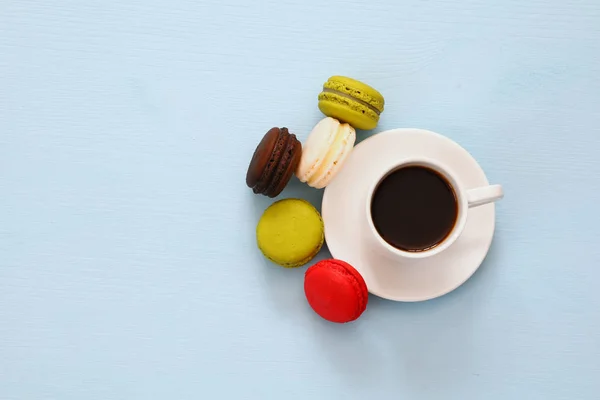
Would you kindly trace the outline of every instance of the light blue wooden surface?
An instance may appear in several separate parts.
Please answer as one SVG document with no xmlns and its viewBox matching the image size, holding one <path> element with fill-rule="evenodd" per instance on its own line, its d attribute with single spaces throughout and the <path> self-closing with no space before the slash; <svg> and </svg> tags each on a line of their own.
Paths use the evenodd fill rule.
<svg viewBox="0 0 600 400">
<path fill-rule="evenodd" d="M 600 7 L 598 0 L 291 1 L 193 0 L 1 0 L 0 13 L 0 400 L 214 399 L 374 399 L 597 400 L 600 394 Z M 480 162 L 491 181 L 504 184 L 506 197 L 497 207 L 497 234 L 486 263 L 464 287 L 442 298 L 421 304 L 398 304 L 371 297 L 367 313 L 353 325 L 326 324 L 307 307 L 302 290 L 304 269 L 286 270 L 267 264 L 253 244 L 255 223 L 270 200 L 253 195 L 244 183 L 245 170 L 258 139 L 271 126 L 287 126 L 303 140 L 320 117 L 315 100 L 324 79 L 333 74 L 346 74 L 368 82 L 383 92 L 387 105 L 378 130 L 417 126 L 447 135 L 467 148 Z M 321 193 L 295 182 L 280 197 L 301 196 L 320 206 Z"/>
</svg>

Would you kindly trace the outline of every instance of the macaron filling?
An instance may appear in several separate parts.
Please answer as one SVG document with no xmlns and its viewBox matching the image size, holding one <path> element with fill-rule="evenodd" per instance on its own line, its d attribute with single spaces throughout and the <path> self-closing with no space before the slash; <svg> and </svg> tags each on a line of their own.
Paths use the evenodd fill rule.
<svg viewBox="0 0 600 400">
<path fill-rule="evenodd" d="M 327 93 L 321 92 L 318 97 L 319 103 L 319 108 L 327 115 L 344 121 L 356 126 L 358 118 L 361 121 L 365 116 L 374 121 L 378 121 L 380 116 L 370 108 L 365 107 L 352 99 L 347 98 L 335 93 Z M 356 116 L 351 119 L 348 115 L 340 113 L 350 111 Z"/>
<path fill-rule="evenodd" d="M 384 107 L 384 100 L 382 95 L 376 90 L 368 85 L 350 78 L 344 77 L 332 77 L 323 84 L 323 88 L 331 89 L 347 93 L 355 98 L 359 98 L 364 101 L 365 101 L 383 111 Z"/>
<path fill-rule="evenodd" d="M 355 97 L 347 93 L 337 90 L 328 88 L 324 88 L 321 93 L 331 93 L 344 98 L 357 102 L 373 111 L 378 117 L 381 113 L 380 109 L 374 106 L 368 102 L 361 99 Z"/>
</svg>

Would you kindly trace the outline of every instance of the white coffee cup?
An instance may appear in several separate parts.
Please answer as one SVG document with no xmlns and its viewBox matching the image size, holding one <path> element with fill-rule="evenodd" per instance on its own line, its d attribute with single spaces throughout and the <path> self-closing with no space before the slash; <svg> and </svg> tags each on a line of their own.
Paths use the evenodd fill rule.
<svg viewBox="0 0 600 400">
<path fill-rule="evenodd" d="M 439 162 L 425 158 L 419 157 L 415 158 L 402 160 L 385 169 L 374 182 L 367 195 L 367 200 L 365 205 L 366 215 L 370 235 L 381 250 L 389 255 L 402 259 L 421 259 L 434 256 L 449 248 L 460 236 L 466 225 L 469 209 L 497 201 L 503 197 L 503 190 L 501 185 L 492 185 L 474 188 L 464 188 L 451 170 Z M 371 205 L 374 194 L 382 181 L 390 174 L 402 168 L 412 166 L 420 166 L 433 170 L 442 176 L 454 191 L 457 205 L 457 213 L 454 225 L 448 235 L 438 244 L 430 248 L 419 251 L 408 251 L 400 249 L 392 245 L 382 238 L 374 225 L 371 213 Z"/>
</svg>

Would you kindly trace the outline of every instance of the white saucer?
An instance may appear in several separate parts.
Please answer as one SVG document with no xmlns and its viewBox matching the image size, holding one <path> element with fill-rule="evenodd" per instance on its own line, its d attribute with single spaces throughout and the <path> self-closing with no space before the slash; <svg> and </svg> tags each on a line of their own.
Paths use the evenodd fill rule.
<svg viewBox="0 0 600 400">
<path fill-rule="evenodd" d="M 325 190 L 322 205 L 322 216 L 324 220 L 326 243 L 333 257 L 348 262 L 356 268 L 364 278 L 370 293 L 386 299 L 409 302 L 422 301 L 438 297 L 448 293 L 460 286 L 473 275 L 484 259 L 490 247 L 493 238 L 495 225 L 495 207 L 493 203 L 470 209 L 464 232 L 451 247 L 439 254 L 422 260 L 398 261 L 378 254 L 371 246 L 372 241 L 365 239 L 364 235 L 369 234 L 365 204 L 369 189 L 382 171 L 390 162 L 407 157 L 421 156 L 438 160 L 453 170 L 458 180 L 467 189 L 488 185 L 488 181 L 482 169 L 473 157 L 455 142 L 434 132 L 418 129 L 395 129 L 376 134 L 357 145 L 347 159 L 344 166 Z"/>
</svg>

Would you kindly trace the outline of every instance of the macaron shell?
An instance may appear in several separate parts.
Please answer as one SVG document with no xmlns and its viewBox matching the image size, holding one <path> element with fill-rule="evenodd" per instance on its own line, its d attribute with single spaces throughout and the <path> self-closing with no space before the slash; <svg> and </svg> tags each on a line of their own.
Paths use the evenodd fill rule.
<svg viewBox="0 0 600 400">
<path fill-rule="evenodd" d="M 350 265 L 341 260 L 329 259 L 320 261 L 308 269 L 305 274 L 304 290 L 308 303 L 315 312 L 323 318 L 331 322 L 342 323 L 350 322 L 359 318 L 365 310 L 368 302 L 368 292 L 363 277 Z"/>
<path fill-rule="evenodd" d="M 284 199 L 276 202 L 267 208 L 261 217 L 256 229 L 257 245 L 265 257 L 277 264 L 284 267 L 298 267 L 307 263 L 319 252 L 324 242 L 324 226 L 320 214 L 313 205 L 303 199 Z"/>
<path fill-rule="evenodd" d="M 320 93 L 319 98 L 318 106 L 322 113 L 328 116 L 350 124 L 356 129 L 369 130 L 374 129 L 377 125 L 379 120 L 379 116 L 369 108 L 361 104 L 346 98 L 337 95 L 333 93 Z"/>
</svg>

